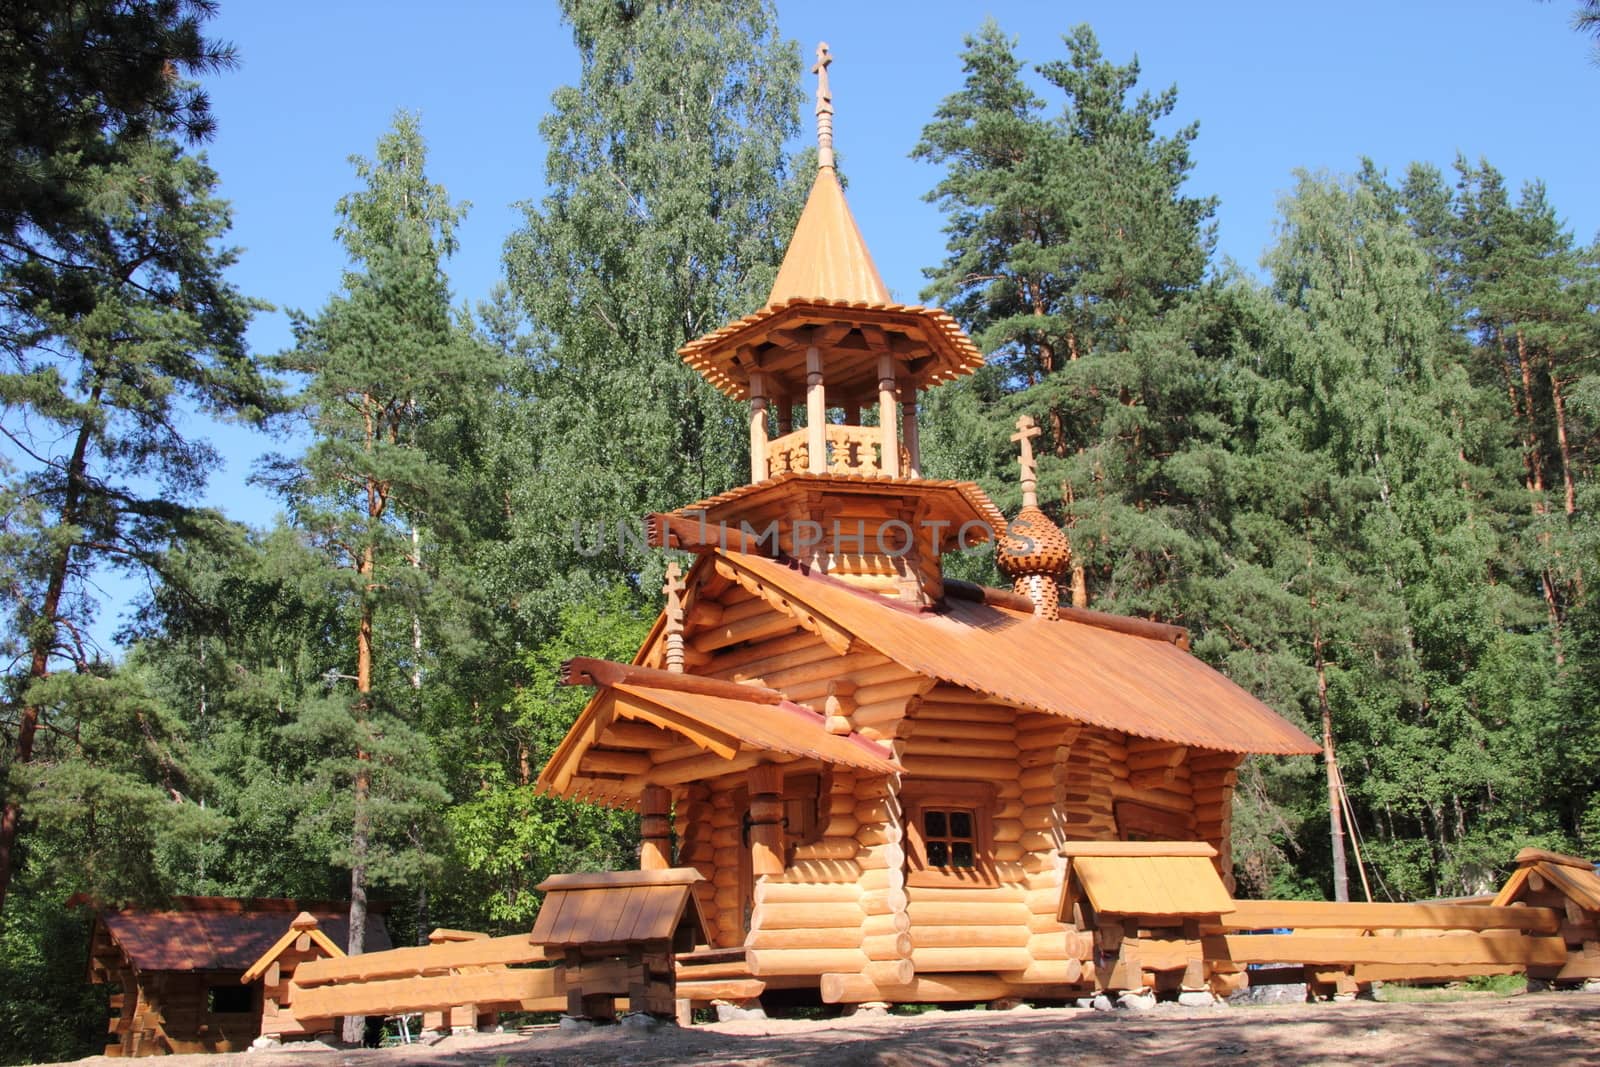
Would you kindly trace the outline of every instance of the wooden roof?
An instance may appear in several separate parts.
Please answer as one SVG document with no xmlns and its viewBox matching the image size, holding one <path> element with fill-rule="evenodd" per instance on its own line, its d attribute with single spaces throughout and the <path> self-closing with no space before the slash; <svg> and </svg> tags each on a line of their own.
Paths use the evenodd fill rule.
<svg viewBox="0 0 1600 1067">
<path fill-rule="evenodd" d="M 729 683 L 712 683 L 717 691 L 695 692 L 663 687 L 693 677 L 679 674 L 656 685 L 645 684 L 666 672 L 614 664 L 633 680 L 602 684 L 541 772 L 538 786 L 567 797 L 588 799 L 619 806 L 633 806 L 645 786 L 657 778 L 657 767 L 642 762 L 631 772 L 601 775 L 580 773 L 584 757 L 594 750 L 622 753 L 637 752 L 637 746 L 615 724 L 632 721 L 677 734 L 706 752 L 730 761 L 745 753 L 777 753 L 884 774 L 899 773 L 900 767 L 885 748 L 858 734 L 832 734 L 826 729 L 824 717 L 810 708 L 785 700 L 771 691 Z M 732 691 L 749 687 L 748 699 Z"/>
<path fill-rule="evenodd" d="M 1194 842 L 1070 842 L 1060 852 L 1070 860 L 1070 872 L 1097 912 L 1111 915 L 1181 917 L 1213 916 L 1234 911 L 1234 903 L 1211 861 L 1217 853 L 1209 844 Z M 1062 921 L 1071 921 L 1071 885 L 1063 895 Z"/>
<path fill-rule="evenodd" d="M 1019 706 L 1153 739 L 1232 752 L 1315 755 L 1321 748 L 1300 730 L 1217 671 L 1171 642 L 1102 627 L 1075 617 L 1049 621 L 989 604 L 950 598 L 935 610 L 920 611 L 818 576 L 798 563 L 718 550 L 715 555 L 757 581 L 775 589 L 795 612 L 819 618 L 909 669 Z"/>
<path fill-rule="evenodd" d="M 1522 896 L 1529 882 L 1530 875 L 1536 875 L 1581 908 L 1600 913 L 1600 876 L 1594 863 L 1585 859 L 1535 848 L 1523 848 L 1516 857 L 1517 868 L 1493 900 L 1494 906 L 1510 906 Z"/>
<path fill-rule="evenodd" d="M 744 485 L 678 509 L 675 514 L 702 520 L 709 525 L 736 520 L 786 499 L 804 500 L 810 494 L 869 497 L 880 504 L 891 496 L 925 508 L 925 522 L 940 521 L 950 524 L 943 531 L 952 544 L 965 523 L 974 523 L 966 531 L 963 543 L 969 546 L 988 540 L 991 530 L 997 535 L 1008 527 L 1005 517 L 977 483 L 949 480 L 904 480 L 876 474 L 813 474 L 801 472 L 787 472 L 757 483 Z"/>
<path fill-rule="evenodd" d="M 876 397 L 878 355 L 888 353 L 902 366 L 901 374 L 923 389 L 980 369 L 985 359 L 957 322 L 943 310 L 893 302 L 846 202 L 833 166 L 822 166 L 818 172 L 765 307 L 694 340 L 680 349 L 681 357 L 731 399 L 748 399 L 750 374 L 758 370 L 768 376 L 771 390 L 798 394 L 805 384 L 805 350 L 815 345 L 824 355 L 826 387 L 833 402 Z"/>
<path fill-rule="evenodd" d="M 536 888 L 546 893 L 529 940 L 546 948 L 593 947 L 619 943 L 670 940 L 687 924 L 684 940 L 691 946 L 705 941 L 705 924 L 692 888 L 704 878 L 693 868 L 671 868 L 663 870 L 586 873 L 552 876 Z"/>
<path fill-rule="evenodd" d="M 837 301 L 857 305 L 887 305 L 892 301 L 847 203 L 834 167 L 820 167 L 768 298 L 769 307 L 793 301 Z"/>
<path fill-rule="evenodd" d="M 244 899 L 209 897 L 179 897 L 174 910 L 106 909 L 97 916 L 136 972 L 171 971 L 247 971 L 283 937 L 298 913 L 308 913 L 336 945 L 348 942 L 348 904 L 306 904 L 284 899 Z M 369 950 L 387 949 L 391 945 L 380 915 L 369 915 L 366 936 Z"/>
<path fill-rule="evenodd" d="M 242 975 L 240 981 L 247 984 L 262 977 L 270 965 L 293 946 L 301 935 L 305 934 L 330 958 L 343 958 L 345 954 L 344 948 L 334 942 L 322 931 L 316 917 L 302 910 L 294 919 L 278 940 L 257 959 Z"/>
</svg>

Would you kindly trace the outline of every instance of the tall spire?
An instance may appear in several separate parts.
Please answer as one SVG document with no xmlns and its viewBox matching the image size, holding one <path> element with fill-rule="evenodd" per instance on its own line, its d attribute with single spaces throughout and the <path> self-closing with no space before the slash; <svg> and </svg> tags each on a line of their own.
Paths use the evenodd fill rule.
<svg viewBox="0 0 1600 1067">
<path fill-rule="evenodd" d="M 833 107 L 827 67 L 833 62 L 827 42 L 820 42 L 817 47 L 817 61 L 812 70 L 818 77 L 816 110 L 819 168 L 834 168 L 833 135 Z"/>
<path fill-rule="evenodd" d="M 817 120 L 819 169 L 768 300 L 768 306 L 791 300 L 823 300 L 865 304 L 890 304 L 890 297 L 845 200 L 837 175 L 833 145 L 833 105 L 828 69 L 834 59 L 826 42 L 817 45 L 817 61 L 812 70 L 818 77 L 816 113 Z"/>
</svg>

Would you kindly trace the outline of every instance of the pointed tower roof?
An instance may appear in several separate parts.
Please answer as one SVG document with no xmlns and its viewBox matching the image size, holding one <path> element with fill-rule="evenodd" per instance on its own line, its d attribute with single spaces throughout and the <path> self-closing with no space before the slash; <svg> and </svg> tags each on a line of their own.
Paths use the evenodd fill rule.
<svg viewBox="0 0 1600 1067">
<path fill-rule="evenodd" d="M 820 167 L 768 299 L 768 307 L 796 301 L 889 305 L 892 301 L 845 199 L 834 166 Z"/>
<path fill-rule="evenodd" d="M 768 388 L 800 387 L 806 347 L 828 349 L 828 378 L 831 395 L 872 394 L 877 382 L 876 356 L 887 351 L 906 366 L 907 377 L 922 389 L 974 371 L 984 364 L 983 356 L 954 319 L 940 309 L 893 303 L 847 203 L 835 169 L 832 141 L 833 106 L 827 71 L 832 60 L 825 43 L 818 48 L 818 172 L 764 308 L 687 344 L 679 351 L 683 359 L 732 399 L 747 399 L 751 372 L 768 374 Z"/>
</svg>

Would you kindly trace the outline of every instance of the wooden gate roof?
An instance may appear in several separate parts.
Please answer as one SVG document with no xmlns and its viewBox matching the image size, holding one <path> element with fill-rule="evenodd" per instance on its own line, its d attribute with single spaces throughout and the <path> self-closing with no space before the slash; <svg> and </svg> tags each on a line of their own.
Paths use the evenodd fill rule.
<svg viewBox="0 0 1600 1067">
<path fill-rule="evenodd" d="M 1069 880 L 1063 891 L 1060 918 L 1071 922 L 1074 880 L 1097 912 L 1110 915 L 1180 917 L 1214 916 L 1234 911 L 1235 904 L 1212 863 L 1217 851 L 1204 842 L 1096 842 L 1069 842 L 1060 851 L 1070 861 Z"/>
<path fill-rule="evenodd" d="M 985 603 L 949 598 L 936 610 L 918 611 L 810 572 L 798 563 L 718 550 L 717 557 L 780 593 L 793 612 L 819 617 L 909 669 L 1029 709 L 1066 716 L 1080 722 L 1174 743 L 1243 753 L 1316 754 L 1321 748 L 1299 729 L 1216 670 L 1169 641 L 1112 630 L 1076 618 L 1048 621 Z"/>
<path fill-rule="evenodd" d="M 546 894 L 529 939 L 550 949 L 577 947 L 592 949 L 607 945 L 670 940 L 680 934 L 688 949 L 705 940 L 705 923 L 692 887 L 705 878 L 694 868 L 670 868 L 662 870 L 580 873 L 551 876 L 536 888 Z"/>
</svg>

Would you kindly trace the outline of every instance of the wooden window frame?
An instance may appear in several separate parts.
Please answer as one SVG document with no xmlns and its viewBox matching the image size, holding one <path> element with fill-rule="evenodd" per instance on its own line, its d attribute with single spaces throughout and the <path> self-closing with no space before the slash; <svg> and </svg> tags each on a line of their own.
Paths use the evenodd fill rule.
<svg viewBox="0 0 1600 1067">
<path fill-rule="evenodd" d="M 902 788 L 901 799 L 905 822 L 907 885 L 913 887 L 947 887 L 956 886 L 993 887 L 999 884 L 994 855 L 993 813 L 996 799 L 996 789 L 989 782 L 919 782 Z M 923 828 L 924 813 L 929 810 L 969 810 L 973 817 L 974 868 L 929 867 L 926 862 L 926 845 Z"/>
</svg>

